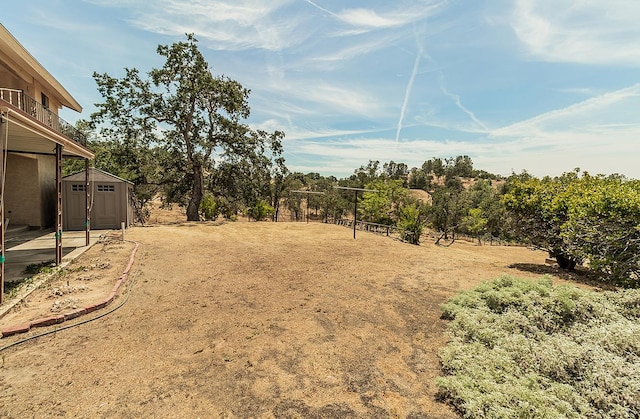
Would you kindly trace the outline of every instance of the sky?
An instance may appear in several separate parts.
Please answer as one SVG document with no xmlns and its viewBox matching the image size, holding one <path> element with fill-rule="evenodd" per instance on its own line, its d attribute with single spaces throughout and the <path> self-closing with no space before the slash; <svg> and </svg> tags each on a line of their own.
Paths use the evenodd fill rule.
<svg viewBox="0 0 640 419">
<path fill-rule="evenodd" d="M 471 156 L 475 168 L 502 175 L 526 171 L 536 176 L 554 176 L 578 168 L 593 174 L 621 174 L 640 179 L 640 0 L 634 0 L 215 0 L 32 0 L 2 4 L 0 21 L 83 106 L 83 113 L 61 110 L 61 116 L 69 122 L 88 117 L 102 100 L 92 76 L 96 72 L 123 78 L 125 69 L 134 67 L 145 73 L 164 64 L 155 48 L 185 40 L 185 33 L 193 33 L 214 74 L 229 76 L 251 90 L 249 123 L 254 129 L 283 130 L 286 163 L 290 170 L 346 177 L 371 160 L 402 162 L 413 168 L 434 157 Z"/>
</svg>

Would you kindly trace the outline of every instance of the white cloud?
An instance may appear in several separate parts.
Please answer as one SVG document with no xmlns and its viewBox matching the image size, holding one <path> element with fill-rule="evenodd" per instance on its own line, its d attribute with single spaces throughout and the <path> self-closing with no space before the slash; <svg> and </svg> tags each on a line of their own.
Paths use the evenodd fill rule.
<svg viewBox="0 0 640 419">
<path fill-rule="evenodd" d="M 309 4 L 328 15 L 351 27 L 341 32 L 341 35 L 347 36 L 363 34 L 371 30 L 394 28 L 404 26 L 423 19 L 439 12 L 448 2 L 440 0 L 421 0 L 409 5 L 401 4 L 396 8 L 389 11 L 380 11 L 369 8 L 349 8 L 336 12 L 328 9 L 310 0 L 304 0 Z M 398 4 L 390 3 L 395 6 Z"/>
<path fill-rule="evenodd" d="M 131 16 L 127 21 L 133 26 L 145 31 L 167 35 L 182 35 L 186 33 L 193 33 L 206 44 L 221 50 L 239 50 L 255 48 L 276 51 L 297 45 L 305 40 L 311 33 L 305 29 L 303 16 L 277 13 L 281 8 L 292 3 L 292 0 L 274 0 L 266 2 L 259 0 L 216 1 L 194 0 L 187 2 L 180 0 L 157 0 L 151 8 L 147 1 L 121 1 L 117 2 L 93 0 L 93 2 L 107 6 L 128 8 Z"/>
<path fill-rule="evenodd" d="M 359 26 L 381 28 L 400 26 L 406 23 L 408 19 L 403 19 L 399 16 L 381 16 L 373 10 L 363 9 L 348 9 L 339 13 L 337 16 L 341 21 L 354 26 Z"/>
<path fill-rule="evenodd" d="M 533 57 L 546 61 L 609 65 L 618 64 L 640 66 L 640 48 L 636 48 L 640 41 L 640 26 L 637 19 L 640 14 L 640 3 L 636 0 L 583 0 L 577 3 L 573 0 L 556 0 L 552 2 L 544 0 L 517 0 L 514 7 L 511 24 L 517 36 Z"/>
<path fill-rule="evenodd" d="M 338 19 L 347 24 L 356 27 L 382 29 L 403 26 L 421 20 L 438 12 L 448 2 L 440 1 L 421 1 L 408 7 L 402 3 L 397 9 L 384 13 L 375 10 L 362 8 L 344 9 L 335 15 Z"/>
<path fill-rule="evenodd" d="M 385 128 L 381 129 L 360 129 L 344 130 L 320 127 L 307 126 L 307 127 L 296 126 L 290 119 L 286 119 L 286 124 L 282 119 L 272 118 L 260 122 L 251 124 L 252 128 L 268 131 L 280 130 L 286 133 L 285 141 L 290 142 L 303 142 L 308 141 L 313 142 L 319 139 L 329 138 L 331 142 L 338 138 L 344 138 L 354 136 L 359 136 L 376 133 L 390 130 Z"/>
<path fill-rule="evenodd" d="M 309 62 L 314 63 L 337 63 L 343 65 L 354 58 L 367 55 L 373 52 L 390 46 L 404 35 L 400 33 L 389 33 L 384 35 L 363 39 L 346 46 L 340 45 L 336 45 L 330 51 L 313 54 L 309 57 Z"/>
<path fill-rule="evenodd" d="M 640 168 L 637 164 L 637 157 L 640 153 L 640 122 L 637 118 L 637 110 L 640 105 L 640 83 L 626 88 L 596 96 L 570 106 L 552 111 L 491 131 L 489 138 L 495 141 L 496 150 L 501 149 L 507 144 L 519 145 L 513 149 L 513 159 L 517 159 L 521 162 L 519 167 L 528 169 L 537 174 L 558 174 L 576 167 L 593 172 L 608 173 L 621 173 L 634 178 L 640 177 Z"/>
<path fill-rule="evenodd" d="M 640 126 L 640 122 L 636 118 L 634 109 L 640 104 L 640 83 L 615 91 L 606 93 L 577 103 L 562 109 L 555 110 L 494 130 L 490 134 L 492 138 L 522 136 L 529 136 L 535 133 L 544 134 L 548 130 L 587 131 L 595 127 L 602 126 L 602 121 L 621 123 L 625 126 L 630 126 L 626 123 Z"/>
<path fill-rule="evenodd" d="M 372 117 L 383 114 L 384 110 L 383 102 L 368 90 L 364 88 L 345 86 L 340 83 L 331 83 L 322 79 L 303 79 L 295 81 L 277 79 L 262 86 L 261 94 L 264 99 L 259 109 L 254 106 L 254 110 L 284 117 L 288 113 L 299 115 L 313 116 L 317 118 L 340 115 L 344 115 Z M 279 104 L 278 109 L 273 104 Z"/>
</svg>

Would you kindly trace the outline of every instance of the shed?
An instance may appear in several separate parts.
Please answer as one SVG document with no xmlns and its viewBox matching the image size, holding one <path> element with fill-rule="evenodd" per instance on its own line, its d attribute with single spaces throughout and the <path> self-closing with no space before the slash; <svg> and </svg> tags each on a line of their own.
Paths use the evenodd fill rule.
<svg viewBox="0 0 640 419">
<path fill-rule="evenodd" d="M 130 226 L 134 220 L 133 197 L 133 183 L 114 175 L 96 168 L 90 168 L 89 173 L 91 229 L 118 229 L 124 221 L 126 227 Z M 85 188 L 85 171 L 63 177 L 63 201 L 65 210 L 63 226 L 65 230 L 84 230 L 86 217 Z"/>
</svg>

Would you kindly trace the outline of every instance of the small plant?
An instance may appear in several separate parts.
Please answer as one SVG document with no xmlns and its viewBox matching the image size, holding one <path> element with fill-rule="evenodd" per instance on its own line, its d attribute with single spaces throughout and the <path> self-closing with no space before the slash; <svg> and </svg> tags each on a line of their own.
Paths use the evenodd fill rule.
<svg viewBox="0 0 640 419">
<path fill-rule="evenodd" d="M 36 275 L 40 273 L 48 273 L 52 272 L 55 267 L 55 261 L 51 260 L 50 261 L 46 261 L 34 264 L 30 264 L 26 266 L 23 272 L 24 273 L 30 276 Z"/>
</svg>

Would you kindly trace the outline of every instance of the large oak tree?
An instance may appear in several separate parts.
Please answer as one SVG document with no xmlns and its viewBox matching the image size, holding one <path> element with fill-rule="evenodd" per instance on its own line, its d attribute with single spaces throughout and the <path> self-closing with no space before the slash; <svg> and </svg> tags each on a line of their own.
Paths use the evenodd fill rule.
<svg viewBox="0 0 640 419">
<path fill-rule="evenodd" d="M 99 110 L 92 116 L 93 123 L 102 125 L 102 135 L 136 147 L 161 147 L 167 160 L 160 162 L 164 168 L 157 181 L 166 186 L 168 202 L 186 203 L 187 221 L 199 220 L 199 208 L 204 192 L 205 175 L 214 171 L 216 159 L 224 160 L 255 159 L 256 151 L 270 148 L 270 156 L 276 156 L 282 152 L 281 140 L 285 134 L 278 131 L 271 133 L 251 130 L 243 121 L 251 114 L 248 103 L 249 91 L 238 82 L 227 77 L 214 75 L 197 45 L 197 39 L 192 35 L 187 35 L 186 41 L 157 47 L 157 53 L 166 59 L 162 68 L 152 69 L 144 79 L 136 68 L 126 70 L 126 76 L 120 79 L 104 74 L 93 74 L 105 102 L 97 105 Z"/>
</svg>

